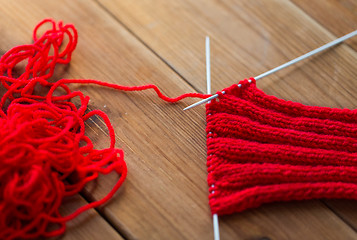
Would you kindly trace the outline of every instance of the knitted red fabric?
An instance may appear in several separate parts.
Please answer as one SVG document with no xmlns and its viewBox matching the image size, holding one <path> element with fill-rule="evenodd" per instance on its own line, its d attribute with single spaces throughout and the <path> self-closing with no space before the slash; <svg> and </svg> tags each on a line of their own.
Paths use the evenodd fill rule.
<svg viewBox="0 0 357 240">
<path fill-rule="evenodd" d="M 243 81 L 224 90 L 225 94 L 220 93 L 218 99 L 206 105 L 207 121 L 207 143 L 208 153 L 207 162 L 208 170 L 209 198 L 212 214 L 216 213 L 220 215 L 229 214 L 258 206 L 267 202 L 298 200 L 322 198 L 336 198 L 357 199 L 357 110 L 339 109 L 307 106 L 289 101 L 282 100 L 265 94 L 256 88 L 255 79 L 251 78 Z"/>
</svg>

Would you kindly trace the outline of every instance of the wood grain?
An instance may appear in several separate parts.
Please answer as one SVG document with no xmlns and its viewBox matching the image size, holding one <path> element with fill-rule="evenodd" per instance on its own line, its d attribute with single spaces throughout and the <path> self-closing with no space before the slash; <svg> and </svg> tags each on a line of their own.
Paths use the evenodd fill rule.
<svg viewBox="0 0 357 240">
<path fill-rule="evenodd" d="M 56 77 L 75 78 L 91 78 L 126 85 L 157 84 L 168 96 L 176 96 L 186 92 L 205 91 L 204 52 L 204 38 L 207 34 L 211 36 L 213 90 L 219 90 L 243 78 L 259 74 L 333 39 L 334 35 L 293 3 L 285 1 L 175 1 L 155 0 L 131 1 L 127 0 L 113 1 L 65 1 L 59 2 L 39 0 L 29 2 L 23 1 L 1 1 L 2 10 L 0 30 L 3 35 L 0 39 L 0 48 L 3 53 L 12 46 L 31 42 L 31 30 L 38 21 L 48 16 L 76 24 L 79 32 L 79 43 L 69 68 L 59 68 Z M 109 204 L 98 210 L 114 228 L 127 239 L 212 239 L 213 235 L 207 197 L 206 169 L 205 122 L 203 106 L 183 113 L 181 109 L 195 100 L 186 100 L 182 103 L 172 105 L 163 102 L 151 91 L 136 93 L 125 93 L 99 87 L 74 85 L 73 88 L 80 90 L 91 96 L 90 109 L 103 109 L 109 115 L 116 132 L 117 147 L 124 150 L 129 173 L 126 183 L 121 190 Z M 356 239 L 357 235 L 352 224 L 356 215 L 352 213 L 349 217 L 338 206 L 326 205 L 320 201 L 269 204 L 253 210 L 220 218 L 222 239 L 329 239 Z M 356 108 L 357 87 L 355 83 L 357 54 L 351 47 L 353 45 L 342 45 L 257 83 L 268 94 L 313 105 Z M 118 176 L 112 175 L 101 177 L 96 184 L 88 186 L 83 194 L 87 201 L 101 198 L 110 190 Z M 93 117 L 87 124 L 88 134 L 99 148 L 108 147 L 107 131 L 101 119 Z M 79 229 L 77 234 L 70 228 L 66 236 L 81 239 L 102 239 L 102 235 L 89 237 Z M 97 226 L 97 232 L 107 231 L 105 226 Z M 88 224 L 87 229 L 96 229 L 93 225 Z"/>
<path fill-rule="evenodd" d="M 215 2 L 187 1 L 183 4 L 177 3 L 168 3 L 164 1 L 144 1 L 139 4 L 128 1 L 109 1 L 101 0 L 101 4 L 114 13 L 117 19 L 128 28 L 151 49 L 197 89 L 203 92 L 205 88 L 204 74 L 203 43 L 204 35 L 209 34 L 212 40 L 212 56 L 213 88 L 217 90 L 229 85 L 241 78 L 258 74 L 317 47 L 335 38 L 322 26 L 304 12 L 289 3 L 281 1 L 264 2 L 260 1 L 225 1 Z M 356 61 L 356 53 L 347 46 L 339 46 L 278 74 L 268 78 L 258 83 L 261 88 L 268 93 L 284 98 L 312 105 L 355 108 L 356 104 L 355 98 L 356 88 L 355 80 L 357 75 L 355 65 Z"/>
<path fill-rule="evenodd" d="M 80 215 L 73 220 L 68 222 L 67 227 L 66 233 L 59 237 L 49 238 L 52 239 L 72 240 L 81 239 L 103 239 L 124 240 L 114 228 L 94 210 L 92 209 Z M 87 203 L 83 198 L 77 195 L 70 198 L 66 199 L 62 205 L 61 209 L 62 215 L 67 215 L 71 213 L 80 207 Z"/>
<path fill-rule="evenodd" d="M 333 0 L 318 1 L 298 0 L 292 0 L 293 3 L 300 8 L 321 25 L 332 33 L 337 36 L 341 36 L 353 31 L 357 29 L 357 1 L 351 0 L 345 0 L 341 1 Z M 357 45 L 356 41 L 351 40 L 346 42 L 355 50 L 357 50 Z"/>
<path fill-rule="evenodd" d="M 355 202 L 356 201 L 346 200 L 325 200 L 326 205 L 329 207 L 348 224 L 356 231 L 357 231 L 357 206 Z"/>
</svg>

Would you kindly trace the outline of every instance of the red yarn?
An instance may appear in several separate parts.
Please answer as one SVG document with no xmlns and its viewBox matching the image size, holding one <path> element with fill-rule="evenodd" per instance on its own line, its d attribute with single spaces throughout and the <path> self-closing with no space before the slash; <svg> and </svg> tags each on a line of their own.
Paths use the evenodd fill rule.
<svg viewBox="0 0 357 240">
<path fill-rule="evenodd" d="M 138 91 L 151 88 L 155 90 L 159 97 L 169 102 L 175 102 L 186 97 L 198 97 L 203 98 L 208 95 L 191 93 L 175 98 L 169 98 L 163 95 L 156 86 L 150 85 L 135 87 L 128 87 L 92 80 L 77 80 L 63 79 L 51 84 L 48 79 L 53 76 L 55 65 L 69 63 L 71 55 L 77 44 L 77 32 L 73 25 L 59 22 L 57 27 L 53 20 L 47 19 L 39 23 L 36 27 L 33 34 L 34 44 L 14 47 L 0 58 L 0 82 L 7 90 L 3 95 L 0 102 L 0 140 L 1 144 L 0 159 L 0 239 L 31 238 L 56 236 L 65 232 L 66 222 L 72 219 L 82 212 L 103 204 L 110 199 L 123 183 L 127 174 L 127 168 L 123 158 L 123 151 L 115 147 L 115 135 L 114 130 L 106 114 L 98 109 L 87 113 L 89 98 L 79 91 L 72 91 L 66 84 L 72 83 L 95 84 L 126 91 Z M 86 183 L 97 178 L 101 174 L 107 174 L 113 171 L 117 172 L 119 179 L 110 192 L 103 199 L 88 204 L 78 209 L 68 216 L 62 216 L 58 210 L 64 198 L 76 194 L 82 190 Z M 101 117 L 107 126 L 110 139 L 110 144 L 109 148 L 99 150 L 95 149 L 91 140 L 85 134 L 85 121 L 94 115 Z M 52 28 L 46 31 L 41 37 L 37 39 L 37 30 L 45 24 L 50 24 Z M 15 70 L 21 62 L 26 63 L 24 72 L 17 75 Z M 44 96 L 36 93 L 39 87 L 48 91 Z M 54 96 L 54 90 L 62 89 L 64 93 L 58 96 Z M 70 101 L 76 97 L 80 99 L 80 104 L 75 104 Z M 49 225 L 57 225 L 56 229 L 50 230 Z"/>
<path fill-rule="evenodd" d="M 0 239 L 31 238 L 55 236 L 64 233 L 67 222 L 86 210 L 102 205 L 112 197 L 125 180 L 127 172 L 122 150 L 115 148 L 115 133 L 109 119 L 105 113 L 99 110 L 87 112 L 89 97 L 78 91 L 73 91 L 66 85 L 71 83 L 94 84 L 125 91 L 139 91 L 147 89 L 154 89 L 159 97 L 168 102 L 176 102 L 187 97 L 205 98 L 211 95 L 192 93 L 184 94 L 176 98 L 170 98 L 162 94 L 155 85 L 127 87 L 88 79 L 63 79 L 53 83 L 48 81 L 53 75 L 56 63 L 68 64 L 77 43 L 77 32 L 73 25 L 59 22 L 58 27 L 53 20 L 46 19 L 39 23 L 34 30 L 34 44 L 14 47 L 0 58 L 0 82 L 7 89 L 0 101 L 0 140 L 3 146 L 0 151 Z M 251 83 L 246 80 L 225 90 L 225 94 L 219 93 L 219 99 L 207 104 L 208 183 L 210 187 L 210 204 L 212 213 L 227 214 L 258 206 L 266 202 L 297 200 L 317 198 L 340 198 L 357 199 L 357 110 L 310 107 L 268 96 L 256 88 L 255 79 L 250 79 Z M 110 192 L 102 199 L 83 206 L 68 216 L 62 216 L 58 210 L 64 198 L 76 194 L 82 190 L 86 183 L 97 178 L 99 174 L 107 174 L 116 170 L 119 179 Z M 108 129 L 110 140 L 109 148 L 99 150 L 94 148 L 92 141 L 85 134 L 85 121 L 96 114 L 103 119 Z M 51 24 L 52 28 L 37 39 L 37 31 L 44 24 Z M 21 62 L 26 63 L 24 73 L 18 74 L 15 70 Z M 38 88 L 48 89 L 44 96 L 36 93 Z M 70 102 L 74 97 L 80 100 L 80 105 Z M 51 230 L 53 224 L 57 225 L 57 229 Z M 62 95 L 57 94 L 61 89 Z"/>
<path fill-rule="evenodd" d="M 327 108 L 306 106 L 301 104 L 278 99 L 272 96 L 268 96 L 256 88 L 255 80 L 251 78 L 250 83 L 246 80 L 240 82 L 241 86 L 235 85 L 225 89 L 225 94 L 219 93 L 219 100 L 214 100 L 207 105 L 207 142 L 208 154 L 207 161 L 211 211 L 220 215 L 241 211 L 274 201 L 284 201 L 323 198 L 336 198 L 357 199 L 357 110 Z"/>
</svg>

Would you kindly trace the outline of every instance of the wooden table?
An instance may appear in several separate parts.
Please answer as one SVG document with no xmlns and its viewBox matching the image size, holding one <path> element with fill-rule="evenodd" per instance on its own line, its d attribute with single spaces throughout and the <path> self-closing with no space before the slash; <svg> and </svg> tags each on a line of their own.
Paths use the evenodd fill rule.
<svg viewBox="0 0 357 240">
<path fill-rule="evenodd" d="M 290 1 L 236 0 L 215 1 L 195 0 L 174 1 L 162 0 L 122 0 L 8 1 L 2 0 L 1 4 L 0 25 L 0 54 L 17 45 L 31 43 L 32 28 L 42 19 L 49 17 L 76 25 L 79 33 L 79 43 L 69 67 L 57 69 L 55 78 L 90 78 L 125 85 L 156 84 L 166 95 L 174 97 L 187 92 L 206 92 L 204 42 L 206 34 L 211 37 L 212 90 L 217 91 L 247 77 L 255 76 L 328 42 L 357 28 L 357 2 L 353 0 L 335 1 L 294 0 Z M 153 91 L 126 93 L 100 87 L 72 85 L 91 96 L 90 109 L 101 109 L 109 115 L 116 132 L 117 147 L 124 150 L 129 172 L 125 185 L 112 201 L 104 207 L 87 212 L 68 224 L 68 230 L 61 239 L 213 239 L 212 223 L 208 202 L 208 187 L 206 181 L 205 111 L 203 105 L 183 113 L 182 108 L 197 100 L 188 99 L 176 104 L 168 104 L 157 98 Z M 357 210 L 356 201 L 340 200 L 315 200 L 311 201 L 268 204 L 253 210 L 220 218 L 221 239 L 357 239 Z M 268 94 L 306 104 L 353 109 L 357 107 L 357 38 L 347 42 L 258 82 L 258 87 Z M 94 189 L 90 186 L 79 196 L 64 203 L 63 212 L 67 214 L 83 203 L 101 198 L 111 189 L 117 177 L 110 175 L 101 177 Z M 108 146 L 107 130 L 100 119 L 95 118 L 88 122 L 88 132 L 99 149 Z"/>
</svg>

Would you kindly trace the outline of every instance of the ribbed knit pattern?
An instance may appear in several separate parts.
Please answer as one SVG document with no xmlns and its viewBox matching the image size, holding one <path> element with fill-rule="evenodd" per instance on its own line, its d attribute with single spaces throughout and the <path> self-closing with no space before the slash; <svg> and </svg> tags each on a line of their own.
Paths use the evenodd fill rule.
<svg viewBox="0 0 357 240">
<path fill-rule="evenodd" d="M 225 94 L 220 93 L 219 98 L 207 104 L 207 144 L 208 152 L 207 163 L 208 169 L 209 199 L 212 213 L 216 213 L 220 215 L 243 211 L 269 202 L 326 198 L 336 198 L 357 199 L 357 110 L 307 106 L 267 95 L 256 87 L 255 79 L 251 78 L 243 81 L 224 90 Z"/>
</svg>

